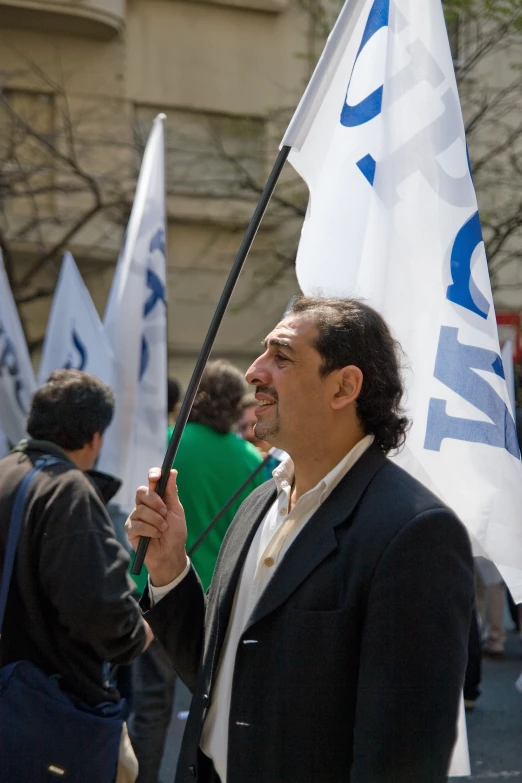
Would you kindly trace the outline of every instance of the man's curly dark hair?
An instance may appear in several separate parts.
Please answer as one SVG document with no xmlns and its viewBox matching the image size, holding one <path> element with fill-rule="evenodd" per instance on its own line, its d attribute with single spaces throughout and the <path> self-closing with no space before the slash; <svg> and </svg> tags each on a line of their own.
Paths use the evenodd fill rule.
<svg viewBox="0 0 522 783">
<path fill-rule="evenodd" d="M 114 394 L 108 386 L 95 376 L 73 369 L 55 370 L 36 392 L 33 398 L 27 424 L 27 431 L 31 438 L 50 441 L 67 450 L 79 450 L 92 440 L 95 433 L 103 434 L 112 419 L 115 402 Z"/>
<path fill-rule="evenodd" d="M 401 448 L 404 444 L 407 432 L 411 423 L 405 415 L 401 403 L 404 392 L 399 359 L 402 350 L 399 344 L 392 336 L 386 323 L 379 313 L 361 300 L 297 296 L 286 315 L 309 315 L 317 326 L 319 333 L 315 346 L 322 358 L 321 376 L 325 376 L 333 371 L 349 365 L 356 365 L 363 373 L 362 389 L 356 403 L 358 416 L 366 434 L 374 433 L 377 443 L 385 453 Z"/>
<path fill-rule="evenodd" d="M 222 434 L 228 433 L 241 417 L 242 413 L 241 401 L 248 388 L 242 372 L 236 367 L 226 360 L 213 360 L 208 363 L 204 371 L 198 391 L 188 421 L 202 424 Z"/>
</svg>

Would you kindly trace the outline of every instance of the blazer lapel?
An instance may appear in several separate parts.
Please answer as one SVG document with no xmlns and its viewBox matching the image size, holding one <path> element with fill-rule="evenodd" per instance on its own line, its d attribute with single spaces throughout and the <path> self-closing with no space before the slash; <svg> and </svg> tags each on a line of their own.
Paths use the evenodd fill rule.
<svg viewBox="0 0 522 783">
<path fill-rule="evenodd" d="M 236 518 L 224 542 L 220 552 L 218 566 L 216 570 L 218 577 L 217 590 L 220 596 L 219 602 L 225 611 L 228 603 L 232 603 L 240 573 L 249 549 L 258 527 L 276 497 L 275 483 L 271 481 L 262 486 L 254 498 L 250 497 L 241 512 Z"/>
<path fill-rule="evenodd" d="M 237 515 L 224 540 L 220 551 L 210 591 L 206 622 L 207 628 L 205 643 L 204 659 L 208 662 L 211 655 L 211 675 L 218 660 L 228 625 L 237 585 L 248 551 L 259 525 L 276 497 L 276 488 L 273 481 L 268 481 L 246 500 L 241 513 Z"/>
<path fill-rule="evenodd" d="M 247 627 L 249 627 L 282 605 L 315 568 L 338 546 L 334 529 L 350 517 L 371 480 L 387 459 L 381 449 L 374 442 L 360 458 L 311 518 L 290 547 L 266 588 L 253 612 Z"/>
</svg>

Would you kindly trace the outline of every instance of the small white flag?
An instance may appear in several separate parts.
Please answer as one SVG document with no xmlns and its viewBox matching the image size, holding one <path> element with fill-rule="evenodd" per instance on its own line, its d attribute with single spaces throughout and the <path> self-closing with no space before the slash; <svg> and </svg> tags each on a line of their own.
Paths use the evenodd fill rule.
<svg viewBox="0 0 522 783">
<path fill-rule="evenodd" d="M 514 419 L 499 348 L 497 327 L 475 192 L 469 168 L 464 128 L 441 0 L 347 0 L 314 75 L 282 142 L 292 147 L 289 159 L 310 187 L 310 202 L 298 252 L 297 274 L 303 292 L 363 297 L 385 317 L 406 353 L 409 369 L 406 373 L 407 408 L 414 423 L 398 461 L 451 506 L 471 532 L 476 551 L 497 563 L 517 601 L 522 601 L 522 580 L 513 576 L 522 566 L 522 468 Z"/>
<path fill-rule="evenodd" d="M 157 115 L 146 146 L 132 210 L 110 293 L 104 323 L 106 334 L 114 356 L 113 388 L 116 396 L 115 417 L 107 431 L 99 465 L 100 469 L 119 477 L 124 482 L 114 501 L 125 511 L 130 511 L 134 505 L 136 487 L 146 482 L 148 468 L 162 465 L 167 434 L 167 346 L 165 237 L 166 231 L 165 210 L 164 115 Z"/>
<path fill-rule="evenodd" d="M 112 382 L 112 354 L 101 322 L 89 292 L 83 281 L 71 253 L 65 252 L 47 327 L 38 376 L 39 385 L 43 384 L 53 371 L 59 369 L 78 369 L 96 376 L 111 386 Z"/>
<path fill-rule="evenodd" d="M 26 436 L 26 423 L 32 397 L 36 387 L 33 371 L 25 337 L 20 321 L 15 301 L 12 294 L 1 254 L 0 255 L 0 426 L 10 442 L 14 444 Z"/>
</svg>

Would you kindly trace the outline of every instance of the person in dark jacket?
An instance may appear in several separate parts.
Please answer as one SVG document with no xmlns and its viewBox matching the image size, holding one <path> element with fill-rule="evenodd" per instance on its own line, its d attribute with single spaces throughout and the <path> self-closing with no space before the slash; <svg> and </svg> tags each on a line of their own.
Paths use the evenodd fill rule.
<svg viewBox="0 0 522 783">
<path fill-rule="evenodd" d="M 0 647 L 1 665 L 27 659 L 49 675 L 58 674 L 63 689 L 90 705 L 119 700 L 119 694 L 109 678 L 109 664 L 129 664 L 145 647 L 153 636 L 132 595 L 132 585 L 126 574 L 129 558 L 123 547 L 117 542 L 112 525 L 105 509 L 103 493 L 107 491 L 107 479 L 95 474 L 93 482 L 86 472 L 93 468 L 102 444 L 103 434 L 112 417 L 114 398 L 110 389 L 97 378 L 76 370 L 62 370 L 53 373 L 34 396 L 27 424 L 30 440 L 22 441 L 0 464 L 0 563 L 4 557 L 8 524 L 16 492 L 23 478 L 42 454 L 52 454 L 64 460 L 39 473 L 31 485 L 8 598 Z"/>
<path fill-rule="evenodd" d="M 385 455 L 403 445 L 409 422 L 400 405 L 403 392 L 396 345 L 381 315 L 360 301 L 299 297 L 265 341 L 265 350 L 245 375 L 256 388 L 256 436 L 290 454 L 268 481 L 245 499 L 224 539 L 207 596 L 185 554 L 186 527 L 172 472 L 163 501 L 153 492 L 160 471 L 149 472 L 149 488 L 140 488 L 126 528 L 134 548 L 140 535 L 152 537 L 146 559 L 151 581 L 143 605 L 152 628 L 171 655 L 178 674 L 194 692 L 177 771 L 176 782 L 279 783 L 441 783 L 446 780 L 455 739 L 465 670 L 474 590 L 472 553 L 466 529 L 446 505 Z"/>
</svg>

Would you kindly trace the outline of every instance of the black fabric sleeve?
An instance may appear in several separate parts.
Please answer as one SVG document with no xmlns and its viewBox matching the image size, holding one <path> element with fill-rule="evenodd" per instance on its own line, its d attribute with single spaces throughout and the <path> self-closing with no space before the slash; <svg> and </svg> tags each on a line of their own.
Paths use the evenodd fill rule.
<svg viewBox="0 0 522 783">
<path fill-rule="evenodd" d="M 140 603 L 145 613 L 145 618 L 173 661 L 174 669 L 192 693 L 195 688 L 198 668 L 202 652 L 204 634 L 205 612 L 205 596 L 201 583 L 192 565 L 184 579 L 155 605 L 151 607 L 147 588 Z"/>
<path fill-rule="evenodd" d="M 100 500 L 86 478 L 77 471 L 70 471 L 62 479 L 47 505 L 47 521 L 41 547 L 39 565 L 42 587 L 56 611 L 58 621 L 76 641 L 91 648 L 101 660 L 113 663 L 130 663 L 143 649 L 146 637 L 144 624 L 139 606 L 132 596 L 132 587 L 127 575 L 129 556 L 117 541 L 110 521 Z"/>
<path fill-rule="evenodd" d="M 350 782 L 355 783 L 441 783 L 446 781 L 456 734 L 458 711 L 467 660 L 468 638 L 473 598 L 473 563 L 468 535 L 461 523 L 446 509 L 434 509 L 415 517 L 391 542 L 382 556 L 373 578 L 369 595 L 363 632 L 354 739 L 354 760 Z"/>
</svg>

